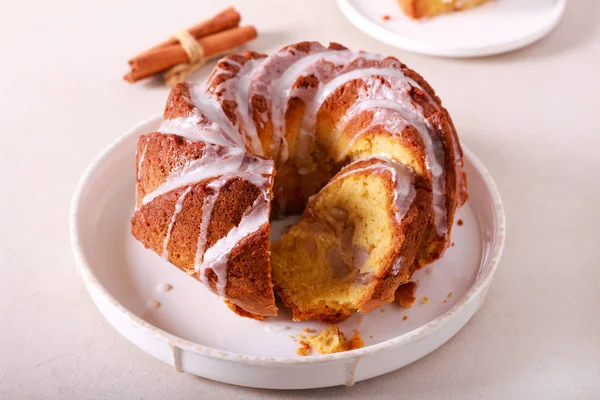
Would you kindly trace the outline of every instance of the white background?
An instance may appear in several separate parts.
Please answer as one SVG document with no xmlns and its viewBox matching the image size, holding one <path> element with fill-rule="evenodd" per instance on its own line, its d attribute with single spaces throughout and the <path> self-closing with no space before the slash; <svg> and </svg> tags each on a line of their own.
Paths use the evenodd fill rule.
<svg viewBox="0 0 600 400">
<path fill-rule="evenodd" d="M 332 0 L 236 2 L 245 23 L 256 24 L 261 36 L 248 47 L 266 53 L 300 40 L 338 41 L 351 48 L 394 55 L 419 72 L 432 84 L 450 111 L 463 142 L 481 158 L 496 180 L 504 199 L 508 221 L 507 244 L 498 273 L 481 310 L 456 337 L 429 356 L 401 370 L 349 387 L 294 392 L 282 392 L 234 387 L 178 373 L 129 344 L 98 314 L 76 273 L 68 236 L 69 201 L 81 173 L 96 154 L 135 123 L 162 110 L 169 90 L 156 80 L 130 85 L 122 80 L 128 58 L 165 38 L 170 33 L 193 24 L 230 4 L 219 1 L 165 1 L 151 0 L 86 2 L 61 0 L 36 4 L 23 1 L 4 2 L 0 8 L 0 303 L 0 398 L 82 399 L 87 398 L 281 398 L 322 396 L 327 398 L 554 399 L 600 399 L 600 111 L 600 3 L 596 0 L 572 0 L 559 27 L 541 42 L 523 50 L 484 59 L 454 60 L 416 56 L 379 43 L 363 34 L 343 18 Z M 213 61 L 195 77 L 201 80 L 214 65 Z"/>
</svg>

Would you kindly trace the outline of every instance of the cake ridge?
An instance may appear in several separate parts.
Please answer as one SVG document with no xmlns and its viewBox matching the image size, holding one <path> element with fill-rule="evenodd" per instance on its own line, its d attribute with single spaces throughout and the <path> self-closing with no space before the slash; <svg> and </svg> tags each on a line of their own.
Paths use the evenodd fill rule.
<svg viewBox="0 0 600 400">
<path fill-rule="evenodd" d="M 198 210 L 197 241 L 192 255 L 194 275 L 210 289 L 257 318 L 273 315 L 274 303 L 269 304 L 268 288 L 260 300 L 231 280 L 230 254 L 238 260 L 246 254 L 254 254 L 245 242 L 266 232 L 267 239 L 261 239 L 260 258 L 264 259 L 266 271 L 261 290 L 271 286 L 268 237 L 273 179 L 284 167 L 292 165 L 298 175 L 312 179 L 313 146 L 322 146 L 319 135 L 328 135 L 336 150 L 326 149 L 331 164 L 329 185 L 352 176 L 389 173 L 396 223 L 399 228 L 406 216 L 412 229 L 430 218 L 429 210 L 416 217 L 415 208 L 431 209 L 431 224 L 436 234 L 426 239 L 421 265 L 439 257 L 449 242 L 451 219 L 457 206 L 457 199 L 447 197 L 464 188 L 460 147 L 450 118 L 433 91 L 423 79 L 395 58 L 367 52 L 355 52 L 334 43 L 327 47 L 315 42 L 304 42 L 286 47 L 269 56 L 248 52 L 223 58 L 203 84 L 179 84 L 172 93 L 174 108 L 165 110 L 165 117 L 158 130 L 159 137 L 149 135 L 139 141 L 137 166 L 138 202 L 133 219 L 159 218 L 146 214 L 155 208 L 165 207 L 166 194 L 179 190 L 178 196 L 170 201 L 171 210 L 163 213 L 170 216 L 153 228 L 162 236 L 162 245 L 152 248 L 169 261 L 177 263 L 168 253 L 172 234 L 179 230 L 179 218 L 190 215 L 185 205 L 193 201 Z M 355 149 L 368 134 L 380 132 L 387 132 L 394 142 L 411 134 L 422 147 L 413 162 L 422 163 L 422 172 L 417 172 L 388 153 L 364 154 Z M 246 182 L 259 192 L 252 201 L 245 193 L 232 194 L 247 197 L 244 208 L 232 210 L 231 223 L 208 243 L 209 232 L 223 217 L 215 214 L 215 205 L 224 198 L 223 187 L 238 181 Z M 394 272 L 392 281 L 383 275 L 365 283 L 373 286 L 373 298 L 358 308 L 361 312 L 388 298 L 391 287 L 405 277 L 407 265 L 416 257 L 414 248 L 407 254 L 396 252 L 386 271 Z M 177 146 L 187 146 L 192 153 L 184 156 L 182 165 L 159 168 L 159 178 L 147 181 L 148 171 L 156 161 L 155 143 L 180 151 Z M 346 89 L 350 97 L 341 105 L 342 113 L 327 115 L 335 101 L 332 95 L 343 96 Z M 304 105 L 290 129 L 288 112 L 298 111 L 297 101 Z M 422 233 L 413 232 L 405 237 L 414 247 L 421 239 Z M 324 115 L 333 128 L 328 134 L 319 130 Z M 172 137 L 183 139 L 166 145 L 161 138 Z M 134 234 L 139 239 L 141 227 L 134 227 Z M 316 314 L 317 318 L 325 320 L 330 317 Z M 231 295 L 232 290 L 245 293 Z M 429 198 L 427 207 L 421 203 Z M 401 240 L 395 246 L 405 246 Z"/>
</svg>

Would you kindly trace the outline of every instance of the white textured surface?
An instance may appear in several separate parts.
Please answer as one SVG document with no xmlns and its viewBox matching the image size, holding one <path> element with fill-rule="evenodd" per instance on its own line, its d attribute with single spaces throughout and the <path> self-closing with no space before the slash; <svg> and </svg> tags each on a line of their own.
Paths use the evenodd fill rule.
<svg viewBox="0 0 600 400">
<path fill-rule="evenodd" d="M 597 263 L 600 190 L 600 136 L 597 121 L 600 104 L 600 27 L 600 3 L 595 0 L 571 1 L 559 28 L 536 45 L 517 52 L 485 59 L 446 60 L 406 54 L 370 39 L 348 24 L 331 1 L 238 3 L 246 22 L 256 24 L 263 34 L 251 47 L 267 52 L 301 39 L 336 40 L 357 49 L 393 54 L 425 76 L 445 101 L 462 139 L 488 166 L 502 193 L 508 219 L 508 237 L 501 265 L 482 309 L 458 335 L 433 354 L 404 369 L 352 386 L 292 393 L 232 387 L 178 373 L 132 346 L 107 324 L 94 307 L 76 273 L 68 236 L 68 208 L 72 192 L 83 169 L 103 147 L 138 121 L 162 109 L 168 90 L 152 82 L 130 86 L 121 80 L 129 56 L 222 7 L 221 3 L 138 1 L 93 3 L 59 1 L 50 3 L 10 2 L 0 12 L 0 43 L 2 50 L 0 93 L 2 140 L 0 147 L 0 241 L 0 398 L 220 398 L 363 397 L 471 399 L 596 399 L 600 397 L 600 270 Z M 205 75 L 215 63 L 208 64 L 202 71 Z"/>
</svg>

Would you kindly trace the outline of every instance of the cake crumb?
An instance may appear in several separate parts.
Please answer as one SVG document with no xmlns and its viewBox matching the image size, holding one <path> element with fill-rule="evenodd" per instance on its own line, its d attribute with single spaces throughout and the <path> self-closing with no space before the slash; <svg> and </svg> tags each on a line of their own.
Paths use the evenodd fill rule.
<svg viewBox="0 0 600 400">
<path fill-rule="evenodd" d="M 447 296 L 449 298 L 451 298 L 453 294 L 452 292 L 449 292 Z"/>
<path fill-rule="evenodd" d="M 388 21 L 392 18 L 390 16 L 386 14 L 387 15 L 383 15 L 382 18 L 383 21 Z"/>
<path fill-rule="evenodd" d="M 359 333 L 357 330 L 353 330 L 353 335 L 351 338 L 347 343 L 347 350 L 351 350 L 358 349 L 364 347 L 364 342 Z"/>
<path fill-rule="evenodd" d="M 424 296 L 421 301 L 422 304 L 428 304 L 429 302 L 429 298 L 426 296 Z"/>
<path fill-rule="evenodd" d="M 307 336 L 306 340 L 315 350 L 321 354 L 327 354 L 346 351 L 348 348 L 345 336 L 339 329 L 338 325 L 333 325 L 314 335 Z"/>
<path fill-rule="evenodd" d="M 463 224 L 463 223 L 462 219 L 458 219 L 457 224 L 458 226 L 462 226 Z"/>
<path fill-rule="evenodd" d="M 455 245 L 454 241 L 453 243 L 452 241 L 451 246 L 454 247 Z"/>
<path fill-rule="evenodd" d="M 310 345 L 306 342 L 305 341 L 301 341 L 299 342 L 300 346 L 296 351 L 297 355 L 303 356 L 307 356 L 311 354 L 312 352 Z"/>
<path fill-rule="evenodd" d="M 353 334 L 350 340 L 346 340 L 345 336 L 339 329 L 338 325 L 333 325 L 316 334 L 306 336 L 306 340 L 300 340 L 299 343 L 302 346 L 297 349 L 297 354 L 303 356 L 311 354 L 313 348 L 315 350 L 321 354 L 328 354 L 352 350 L 364 347 L 364 342 L 357 330 L 354 330 Z M 299 334 L 298 336 L 305 336 Z"/>
<path fill-rule="evenodd" d="M 380 312 L 385 313 L 385 310 L 382 308 L 381 307 Z"/>
<path fill-rule="evenodd" d="M 305 328 L 303 331 L 307 333 L 312 333 L 316 332 L 316 330 L 309 328 Z"/>
<path fill-rule="evenodd" d="M 371 334 L 370 338 L 373 339 L 373 336 Z"/>
<path fill-rule="evenodd" d="M 401 307 L 405 308 L 409 308 L 413 305 L 416 300 L 415 293 L 417 286 L 416 282 L 409 282 L 400 286 L 399 286 L 395 293 L 395 300 Z"/>
<path fill-rule="evenodd" d="M 447 300 L 444 300 L 444 304 L 447 303 Z"/>
<path fill-rule="evenodd" d="M 404 317 L 402 318 L 404 321 L 408 320 L 408 316 L 404 315 L 406 316 L 402 316 Z"/>
</svg>

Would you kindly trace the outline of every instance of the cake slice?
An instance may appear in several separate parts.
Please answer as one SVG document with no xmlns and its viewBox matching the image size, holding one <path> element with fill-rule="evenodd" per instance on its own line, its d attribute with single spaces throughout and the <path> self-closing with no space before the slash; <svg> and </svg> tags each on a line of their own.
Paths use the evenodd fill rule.
<svg viewBox="0 0 600 400">
<path fill-rule="evenodd" d="M 399 284 L 408 281 L 418 242 L 430 215 L 424 211 L 429 194 L 414 184 L 414 174 L 410 168 L 389 159 L 372 157 L 367 159 L 356 161 L 345 167 L 317 194 L 311 198 L 298 224 L 294 226 L 278 241 L 272 245 L 272 257 L 273 279 L 276 291 L 293 313 L 294 320 L 316 319 L 328 323 L 336 323 L 345 319 L 355 311 L 367 312 L 393 300 L 395 291 Z"/>
<path fill-rule="evenodd" d="M 436 16 L 442 14 L 455 11 L 460 11 L 469 9 L 491 1 L 492 0 L 398 0 L 400 6 L 406 15 L 413 19 L 417 19 Z"/>
</svg>

